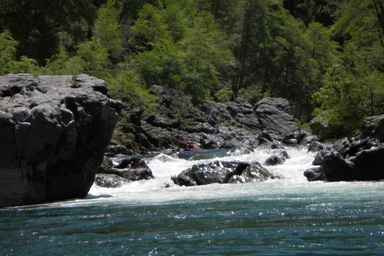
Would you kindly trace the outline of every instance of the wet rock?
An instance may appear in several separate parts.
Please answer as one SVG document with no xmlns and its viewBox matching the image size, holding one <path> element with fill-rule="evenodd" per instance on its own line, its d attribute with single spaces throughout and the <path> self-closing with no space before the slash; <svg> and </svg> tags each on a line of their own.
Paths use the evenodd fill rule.
<svg viewBox="0 0 384 256">
<path fill-rule="evenodd" d="M 320 151 L 324 149 L 324 145 L 318 141 L 314 140 L 316 141 L 313 141 L 309 144 L 308 148 L 308 152 L 316 152 Z"/>
<path fill-rule="evenodd" d="M 271 166 L 283 164 L 289 157 L 288 153 L 284 150 L 282 151 L 278 151 L 276 152 L 272 155 L 266 159 L 264 164 L 268 166 Z"/>
<path fill-rule="evenodd" d="M 231 161 L 216 161 L 206 164 L 194 165 L 190 168 L 180 173 L 179 175 L 172 177 L 174 183 L 181 186 L 188 186 L 203 185 L 215 183 L 238 183 L 262 181 L 271 178 L 275 178 L 267 169 L 257 162 L 247 163 L 249 162 Z"/>
<path fill-rule="evenodd" d="M 324 160 L 324 155 L 328 152 L 322 151 L 318 152 L 317 152 L 312 163 L 312 165 L 322 165 Z"/>
<path fill-rule="evenodd" d="M 307 145 L 313 142 L 318 141 L 318 137 L 314 135 L 313 135 L 308 131 L 304 130 L 300 130 L 298 131 L 294 131 L 287 134 L 285 136 L 282 141 L 282 143 L 289 145 Z"/>
<path fill-rule="evenodd" d="M 105 158 L 102 166 L 103 168 L 99 169 L 99 174 L 111 174 L 116 175 L 124 179 L 126 182 L 131 181 L 146 180 L 154 178 L 153 174 L 151 170 L 144 160 L 137 158 L 126 158 L 116 165 L 115 166 L 111 165 L 111 159 Z"/>
<path fill-rule="evenodd" d="M 304 172 L 304 176 L 306 177 L 308 181 L 320 181 L 324 180 L 324 175 L 322 171 L 321 167 L 314 167 L 309 169 Z"/>
<path fill-rule="evenodd" d="M 125 184 L 129 182 L 128 180 L 117 175 L 113 174 L 98 173 L 95 177 L 95 183 L 97 186 L 109 188 L 115 188 L 120 187 Z"/>
</svg>

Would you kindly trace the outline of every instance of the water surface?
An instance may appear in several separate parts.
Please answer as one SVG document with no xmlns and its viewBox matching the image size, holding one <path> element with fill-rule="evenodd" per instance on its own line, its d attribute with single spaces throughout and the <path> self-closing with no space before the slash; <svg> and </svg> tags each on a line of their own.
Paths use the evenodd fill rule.
<svg viewBox="0 0 384 256">
<path fill-rule="evenodd" d="M 284 179 L 248 184 L 217 184 L 195 187 L 179 187 L 172 184 L 169 177 L 194 164 L 211 160 L 188 161 L 161 155 L 147 160 L 157 178 L 149 181 L 134 182 L 120 188 L 110 189 L 93 186 L 86 199 L 31 206 L 5 208 L 0 210 L 0 255 L 384 255 L 384 199 L 382 182 L 342 182 L 334 183 L 316 182 L 308 183 L 303 175 L 303 171 L 311 166 L 313 155 L 304 149 L 287 148 L 290 157 L 284 165 L 267 168 Z M 236 153 L 223 159 L 227 160 L 257 160 L 262 163 L 272 152 L 266 149 L 261 149 L 249 154 Z M 172 185 L 165 189 L 165 184 Z"/>
</svg>

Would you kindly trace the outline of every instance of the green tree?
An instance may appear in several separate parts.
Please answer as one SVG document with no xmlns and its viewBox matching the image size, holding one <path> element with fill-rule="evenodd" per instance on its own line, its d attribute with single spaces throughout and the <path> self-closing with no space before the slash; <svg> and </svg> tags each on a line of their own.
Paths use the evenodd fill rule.
<svg viewBox="0 0 384 256">
<path fill-rule="evenodd" d="M 245 6 L 245 13 L 240 40 L 236 42 L 234 50 L 237 61 L 232 86 L 234 97 L 237 97 L 239 93 L 248 94 L 248 90 L 259 93 L 259 97 L 253 97 L 255 100 L 266 95 L 286 98 L 290 101 L 296 116 L 304 121 L 308 121 L 312 109 L 311 96 L 322 84 L 322 77 L 331 64 L 336 53 L 336 44 L 332 42 L 329 34 L 326 29 L 319 24 L 314 23 L 309 25 L 308 30 L 302 23 L 298 21 L 284 9 L 280 0 L 269 1 L 263 0 L 248 0 Z"/>
<path fill-rule="evenodd" d="M 220 69 L 224 68 L 233 58 L 229 47 L 229 43 L 224 33 L 219 28 L 212 15 L 202 12 L 194 18 L 193 24 L 186 32 L 184 38 L 179 42 L 184 55 L 185 70 L 182 75 L 182 79 L 186 86 L 185 91 L 199 99 L 200 100 L 205 100 L 211 98 L 217 91 L 221 89 L 222 85 L 220 81 Z"/>
<path fill-rule="evenodd" d="M 369 115 L 375 115 L 382 114 L 384 110 L 384 99 L 383 95 L 384 87 L 384 65 L 383 58 L 384 54 L 382 18 L 382 2 L 374 0 L 366 0 L 362 1 L 351 0 L 343 2 L 342 8 L 337 13 L 337 20 L 333 28 L 335 33 L 344 37 L 345 39 L 340 60 L 334 67 L 329 70 L 325 78 L 326 85 L 318 92 L 313 96 L 315 103 L 319 106 L 315 112 L 317 118 L 321 117 L 327 120 L 331 127 L 330 132 L 330 136 L 342 136 L 358 128 L 365 117 Z"/>
<path fill-rule="evenodd" d="M 25 56 L 21 56 L 20 61 L 15 61 L 18 42 L 14 40 L 11 34 L 8 30 L 3 31 L 5 32 L 0 33 L 0 76 L 9 73 L 38 73 L 38 68 L 36 60 L 29 58 Z"/>
<path fill-rule="evenodd" d="M 3 75 L 8 73 L 13 69 L 14 65 L 14 59 L 16 52 L 16 48 L 18 44 L 18 42 L 13 39 L 11 34 L 10 31 L 6 30 L 4 32 L 0 33 L 0 75 Z"/>
<path fill-rule="evenodd" d="M 138 71 L 148 87 L 154 84 L 163 85 L 182 90 L 191 95 L 198 100 L 204 100 L 213 96 L 221 86 L 220 71 L 231 59 L 231 54 L 227 38 L 216 23 L 212 15 L 206 12 L 200 12 L 196 10 L 192 1 L 176 1 L 168 0 L 160 3 L 158 7 L 147 3 L 139 13 L 138 18 L 131 29 L 134 34 L 130 41 L 138 51 L 129 61 L 130 65 Z"/>
<path fill-rule="evenodd" d="M 7 29 L 12 32 L 14 39 L 19 42 L 16 55 L 17 59 L 24 55 L 37 60 L 40 65 L 44 65 L 47 59 L 57 52 L 59 46 L 72 47 L 85 40 L 93 25 L 96 11 L 99 5 L 100 0 L 64 0 L 60 1 L 42 0 L 31 0 L 27 1 L 11 0 L 2 0 L 0 3 L 0 28 Z"/>
<path fill-rule="evenodd" d="M 109 53 L 112 60 L 116 60 L 120 58 L 123 50 L 122 39 L 122 34 L 120 30 L 119 15 L 120 17 L 121 7 L 117 5 L 116 0 L 108 0 L 106 4 L 102 5 L 97 12 L 97 17 L 95 21 L 95 25 L 93 30 L 93 34 L 97 41 L 100 46 L 106 49 Z"/>
</svg>

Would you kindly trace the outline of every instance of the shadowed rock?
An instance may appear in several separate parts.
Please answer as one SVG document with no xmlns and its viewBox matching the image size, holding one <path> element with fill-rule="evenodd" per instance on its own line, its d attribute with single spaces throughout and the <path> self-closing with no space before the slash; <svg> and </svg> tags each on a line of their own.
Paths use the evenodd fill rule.
<svg viewBox="0 0 384 256">
<path fill-rule="evenodd" d="M 104 81 L 87 75 L 71 76 L 43 76 L 35 77 L 25 74 L 0 76 L 0 206 L 29 204 L 83 197 L 87 194 L 94 180 L 95 174 L 103 159 L 103 155 L 110 140 L 121 109 L 121 103 L 108 98 L 106 86 Z"/>
<path fill-rule="evenodd" d="M 356 137 L 348 138 L 344 138 L 335 142 L 328 148 L 318 148 L 322 150 L 316 154 L 313 164 L 320 165 L 319 167 L 310 169 L 303 173 L 309 181 L 322 179 L 326 181 L 357 181 L 384 180 L 384 174 L 383 168 L 384 164 L 384 116 L 368 117 Z"/>
</svg>

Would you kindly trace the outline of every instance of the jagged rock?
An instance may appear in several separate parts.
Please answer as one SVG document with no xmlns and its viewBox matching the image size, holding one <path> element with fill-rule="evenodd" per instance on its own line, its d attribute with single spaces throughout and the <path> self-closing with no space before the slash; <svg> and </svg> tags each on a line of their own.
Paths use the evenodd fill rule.
<svg viewBox="0 0 384 256">
<path fill-rule="evenodd" d="M 108 98 L 106 86 L 104 81 L 87 75 L 69 76 L 43 76 L 35 77 L 25 74 L 0 76 L 0 206 L 30 204 L 56 200 L 83 197 L 87 194 L 94 180 L 95 174 L 103 160 L 103 155 L 110 140 L 120 112 L 122 108 L 121 103 Z"/>
<path fill-rule="evenodd" d="M 288 153 L 284 150 L 282 151 L 280 151 L 276 152 L 272 155 L 266 159 L 264 164 L 268 166 L 272 166 L 281 164 L 285 162 L 289 157 Z"/>
<path fill-rule="evenodd" d="M 112 157 L 118 155 L 132 155 L 133 153 L 132 151 L 128 150 L 125 146 L 121 145 L 116 142 L 110 142 L 110 143 L 107 148 L 107 152 L 104 154 L 110 157 Z"/>
<path fill-rule="evenodd" d="M 262 130 L 268 133 L 272 138 L 272 139 L 280 141 L 284 139 L 285 135 L 291 132 L 298 130 L 297 121 L 291 114 L 291 111 L 289 103 L 286 99 L 278 98 L 264 98 L 255 104 L 254 109 L 259 119 L 259 121 Z"/>
<path fill-rule="evenodd" d="M 318 152 L 317 152 L 312 163 L 312 165 L 322 165 L 324 160 L 324 155 L 328 152 L 324 151 L 320 151 Z"/>
<path fill-rule="evenodd" d="M 215 183 L 239 183 L 261 181 L 271 178 L 275 178 L 267 169 L 257 162 L 250 162 L 252 163 L 237 161 L 216 161 L 206 164 L 194 165 L 190 168 L 182 172 L 178 175 L 172 178 L 174 183 L 181 186 L 188 186 L 203 185 Z"/>
<path fill-rule="evenodd" d="M 126 158 L 124 159 L 114 166 L 113 165 L 111 160 L 105 157 L 102 166 L 105 168 L 100 168 L 98 173 L 103 174 L 112 174 L 124 178 L 125 182 L 132 181 L 145 180 L 154 178 L 153 174 L 151 170 L 147 164 L 141 159 L 133 157 L 134 158 Z"/>
<path fill-rule="evenodd" d="M 111 188 L 115 188 L 120 187 L 125 184 L 129 182 L 130 181 L 126 179 L 117 175 L 113 174 L 98 173 L 95 177 L 95 184 L 101 187 Z"/>
<path fill-rule="evenodd" d="M 308 147 L 308 152 L 317 152 L 323 150 L 325 148 L 323 144 L 318 141 L 315 140 L 311 142 Z"/>
<path fill-rule="evenodd" d="M 384 142 L 384 115 L 379 115 L 381 116 L 374 116 L 366 118 L 366 119 L 363 125 L 360 130 L 362 139 L 363 138 L 373 138 L 377 139 L 381 142 Z"/>
<path fill-rule="evenodd" d="M 313 135 L 308 131 L 304 130 L 300 130 L 298 131 L 294 131 L 287 134 L 285 136 L 282 141 L 282 143 L 289 145 L 307 145 L 315 141 L 318 141 L 318 137 L 314 135 Z"/>
<path fill-rule="evenodd" d="M 125 102 L 124 112 L 126 121 L 118 131 L 114 139 L 128 148 L 138 152 L 145 152 L 162 151 L 166 149 L 178 150 L 178 141 L 191 141 L 198 148 L 204 149 L 239 148 L 254 148 L 262 144 L 267 145 L 280 142 L 286 134 L 297 130 L 296 120 L 290 114 L 290 107 L 287 100 L 270 98 L 261 101 L 253 107 L 248 103 L 241 99 L 232 102 L 220 103 L 214 102 L 196 103 L 188 96 L 179 91 L 161 86 L 152 86 L 151 91 L 156 97 L 157 109 L 156 114 L 146 114 L 139 110 L 133 103 Z"/>
<path fill-rule="evenodd" d="M 323 179 L 327 181 L 359 181 L 380 180 L 384 179 L 384 173 L 383 169 L 384 163 L 384 146 L 381 141 L 382 139 L 382 131 L 384 131 L 384 116 L 367 118 L 365 123 L 356 137 L 342 139 L 334 142 L 330 148 L 322 148 L 316 155 L 313 164 L 321 166 L 319 168 L 306 170 L 304 174 L 309 181 Z"/>
</svg>

